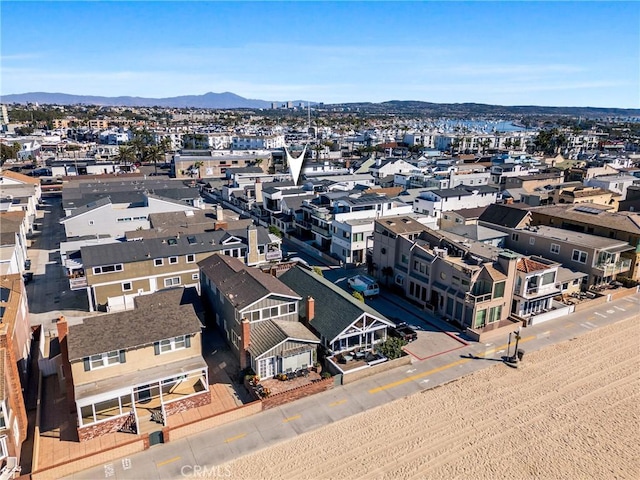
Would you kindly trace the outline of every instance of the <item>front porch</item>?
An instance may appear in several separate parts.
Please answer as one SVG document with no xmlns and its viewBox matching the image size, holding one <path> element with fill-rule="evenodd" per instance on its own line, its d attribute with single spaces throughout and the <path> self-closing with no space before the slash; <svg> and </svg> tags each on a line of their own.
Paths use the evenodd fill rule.
<svg viewBox="0 0 640 480">
<path fill-rule="evenodd" d="M 202 406 L 210 402 L 207 367 L 205 361 L 201 358 L 178 362 L 174 365 L 165 365 L 153 368 L 147 371 L 77 387 L 76 394 L 78 437 L 81 442 L 105 433 L 120 431 L 126 433 L 140 434 L 158 430 L 165 426 L 167 417 L 173 414 L 198 406 Z M 175 371 L 174 376 L 157 378 L 159 372 Z"/>
</svg>

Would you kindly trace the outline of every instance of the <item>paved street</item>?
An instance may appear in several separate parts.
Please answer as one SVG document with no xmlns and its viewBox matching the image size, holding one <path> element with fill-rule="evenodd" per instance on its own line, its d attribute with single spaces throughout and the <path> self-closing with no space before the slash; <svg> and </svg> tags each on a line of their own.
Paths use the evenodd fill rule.
<svg viewBox="0 0 640 480">
<path fill-rule="evenodd" d="M 42 199 L 45 207 L 38 212 L 38 229 L 34 236 L 29 252 L 29 256 L 32 261 L 33 280 L 26 286 L 29 304 L 31 326 L 41 324 L 47 329 L 54 327 L 53 321 L 63 314 L 72 321 L 91 315 L 88 311 L 88 305 L 87 296 L 85 290 L 71 291 L 63 268 L 61 264 L 59 250 L 60 242 L 65 240 L 64 227 L 58 223 L 63 213 L 61 207 L 61 199 L 56 197 Z"/>
<path fill-rule="evenodd" d="M 193 475 L 206 467 L 211 472 L 216 466 L 235 458 L 386 403 L 451 381 L 491 365 L 496 365 L 506 352 L 508 337 L 487 344 L 471 343 L 467 346 L 421 361 L 416 361 L 410 366 L 400 368 L 260 413 L 252 417 L 208 431 L 192 437 L 167 444 L 155 446 L 144 452 L 79 473 L 68 478 L 79 479 L 113 478 L 124 479 L 140 479 L 177 478 Z M 640 318 L 640 293 L 635 295 L 522 330 L 520 345 L 526 353 L 574 338 L 589 331 L 631 317 Z M 501 364 L 499 368 L 511 368 Z"/>
</svg>

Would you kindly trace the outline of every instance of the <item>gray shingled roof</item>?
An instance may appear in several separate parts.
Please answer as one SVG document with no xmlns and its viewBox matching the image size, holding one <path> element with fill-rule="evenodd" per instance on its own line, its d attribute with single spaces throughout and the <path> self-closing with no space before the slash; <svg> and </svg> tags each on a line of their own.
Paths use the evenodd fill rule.
<svg viewBox="0 0 640 480">
<path fill-rule="evenodd" d="M 242 245 L 247 248 L 247 241 L 246 230 L 217 230 L 215 231 L 175 236 L 159 236 L 155 238 L 150 236 L 138 241 L 119 242 L 106 244 L 86 246 L 81 248 L 82 263 L 86 267 L 143 261 L 155 258 L 212 252 L 219 252 L 229 248 L 234 245 Z M 259 246 L 271 243 L 268 232 L 264 227 L 257 227 Z M 229 245 L 224 245 L 223 241 L 232 240 Z M 233 237 L 238 238 L 241 243 L 234 241 Z"/>
<path fill-rule="evenodd" d="M 255 268 L 248 267 L 238 259 L 222 255 L 213 255 L 197 263 L 202 273 L 207 276 L 235 307 L 240 310 L 271 294 L 300 299 L 298 294 L 278 279 Z"/>
<path fill-rule="evenodd" d="M 293 339 L 300 340 L 307 343 L 319 343 L 319 339 L 308 329 L 304 325 L 297 321 L 275 320 L 264 320 L 251 325 L 249 352 L 253 357 L 257 357 L 267 352 L 288 339 Z"/>
<path fill-rule="evenodd" d="M 197 314 L 203 311 L 196 289 L 192 288 L 178 288 L 161 291 L 154 294 L 135 298 L 135 309 L 96 317 L 85 318 L 82 324 L 71 325 L 67 336 L 69 357 L 71 361 L 102 353 L 145 345 L 182 335 L 193 334 L 201 331 L 201 323 Z"/>
<path fill-rule="evenodd" d="M 281 281 L 293 288 L 304 297 L 313 297 L 315 301 L 315 315 L 310 324 L 317 332 L 329 341 L 334 339 L 361 316 L 365 313 L 393 324 L 387 318 L 366 304 L 355 299 L 350 294 L 326 279 L 312 272 L 304 270 L 298 267 L 293 267 L 280 277 Z"/>
<path fill-rule="evenodd" d="M 488 206 L 486 210 L 479 216 L 479 221 L 481 221 L 511 228 L 516 228 L 529 213 L 528 210 L 499 204 L 493 204 Z"/>
</svg>

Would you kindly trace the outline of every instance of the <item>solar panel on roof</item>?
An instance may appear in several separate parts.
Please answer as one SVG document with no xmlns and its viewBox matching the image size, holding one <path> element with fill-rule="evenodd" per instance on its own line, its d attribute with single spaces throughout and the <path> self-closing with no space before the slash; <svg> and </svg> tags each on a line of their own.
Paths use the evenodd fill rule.
<svg viewBox="0 0 640 480">
<path fill-rule="evenodd" d="M 593 207 L 583 206 L 578 206 L 573 210 L 585 213 L 593 214 L 597 214 L 601 213 L 601 210 Z"/>
</svg>

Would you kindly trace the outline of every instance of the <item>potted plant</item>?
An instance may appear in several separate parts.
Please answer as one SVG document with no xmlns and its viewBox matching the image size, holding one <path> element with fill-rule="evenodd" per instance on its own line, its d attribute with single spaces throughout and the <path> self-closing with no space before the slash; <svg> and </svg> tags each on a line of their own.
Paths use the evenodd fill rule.
<svg viewBox="0 0 640 480">
<path fill-rule="evenodd" d="M 318 362 L 314 362 L 313 367 L 313 371 L 315 371 L 317 373 L 321 373 L 322 371 L 322 365 Z"/>
</svg>

